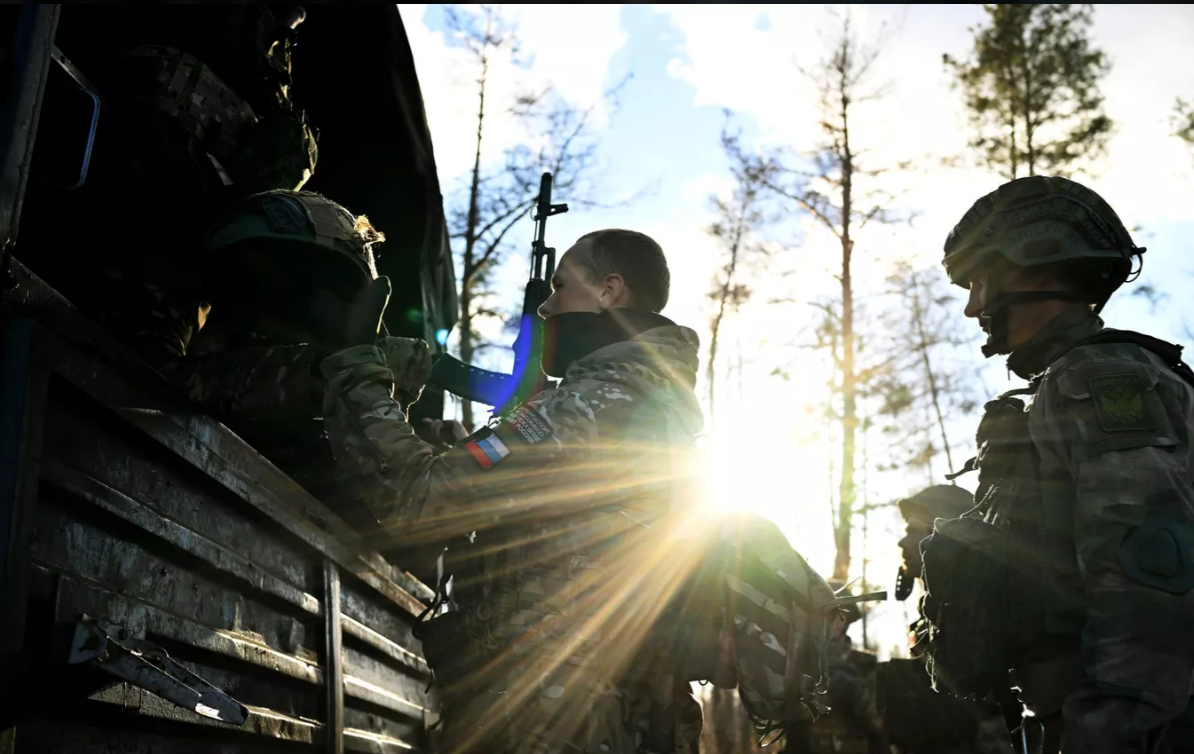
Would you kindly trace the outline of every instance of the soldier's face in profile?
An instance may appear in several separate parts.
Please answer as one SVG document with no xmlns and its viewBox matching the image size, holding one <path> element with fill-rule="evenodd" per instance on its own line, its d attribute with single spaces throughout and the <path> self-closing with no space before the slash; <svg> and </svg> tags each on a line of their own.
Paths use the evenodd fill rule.
<svg viewBox="0 0 1194 754">
<path fill-rule="evenodd" d="M 1037 269 L 1018 267 L 1001 260 L 993 265 L 976 273 L 970 282 L 969 294 L 964 313 L 966 317 L 977 319 L 983 324 L 983 330 L 988 331 L 983 318 L 988 304 L 1005 291 L 1018 292 L 1062 291 L 1066 285 Z M 1064 309 L 1074 305 L 1058 300 L 1042 301 L 1014 304 L 1007 308 L 1007 345 L 1013 349 L 1026 342 L 1047 322 Z"/>
<path fill-rule="evenodd" d="M 591 272 L 583 262 L 585 256 L 589 253 L 588 240 L 582 240 L 569 249 L 562 257 L 552 278 L 552 293 L 538 310 L 539 315 L 544 318 L 559 314 L 575 312 L 587 312 L 598 313 L 604 309 L 602 298 L 604 286 L 591 280 Z"/>
<path fill-rule="evenodd" d="M 919 546 L 921 541 L 931 534 L 930 526 L 925 522 L 916 520 L 911 520 L 906 523 L 906 529 L 905 536 L 897 543 L 901 550 L 904 566 L 912 574 L 919 576 L 921 565 Z"/>
</svg>

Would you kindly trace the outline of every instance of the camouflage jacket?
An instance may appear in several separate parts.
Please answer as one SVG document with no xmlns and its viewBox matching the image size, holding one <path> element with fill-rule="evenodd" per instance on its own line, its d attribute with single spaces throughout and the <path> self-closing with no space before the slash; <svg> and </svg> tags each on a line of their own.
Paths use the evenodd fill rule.
<svg viewBox="0 0 1194 754">
<path fill-rule="evenodd" d="M 315 350 L 305 345 L 255 347 L 188 355 L 163 367 L 162 372 L 190 399 L 217 417 L 264 418 L 280 422 L 309 420 L 317 418 L 322 382 L 314 371 L 317 367 Z"/>
<path fill-rule="evenodd" d="M 669 513 L 689 502 L 690 470 L 687 453 L 703 421 L 694 393 L 698 340 L 690 329 L 667 324 L 599 349 L 572 364 L 558 387 L 541 393 L 442 454 L 416 437 L 393 393 L 395 377 L 376 348 L 360 347 L 333 355 L 321 363 L 328 385 L 323 408 L 328 437 L 342 474 L 372 481 L 361 487 L 364 500 L 393 539 L 415 545 L 441 541 L 460 554 L 452 567 L 455 599 L 468 626 L 467 639 L 451 648 L 450 665 L 467 668 L 458 684 L 456 722 L 467 736 L 500 736 L 492 751 L 635 751 L 635 727 L 618 710 L 638 707 L 626 670 L 642 658 L 644 640 L 682 574 L 674 572 L 684 546 L 670 542 Z M 513 725 L 504 732 L 482 729 L 505 721 Z"/>
<path fill-rule="evenodd" d="M 232 419 L 260 419 L 279 424 L 293 424 L 322 418 L 322 404 L 325 382 L 319 371 L 319 362 L 325 354 L 309 344 L 252 346 L 187 354 L 158 367 L 190 399 L 218 417 Z M 384 336 L 377 341 L 384 358 L 403 350 L 407 339 Z"/>
<path fill-rule="evenodd" d="M 1102 331 L 1102 321 L 1085 310 L 1058 316 L 1008 359 L 1009 368 L 1035 384 L 1026 418 L 1028 463 L 987 490 L 981 475 L 986 465 L 998 466 L 999 443 L 992 440 L 980 452 L 980 488 L 989 521 L 1009 531 L 1009 626 L 1033 626 L 1035 640 L 1014 643 L 1014 681 L 1024 705 L 1040 717 L 1062 717 L 1062 751 L 1143 753 L 1168 722 L 1187 708 L 1194 674 L 1194 598 L 1194 463 L 1189 435 L 1194 423 L 1194 389 L 1155 351 L 1127 342 L 1081 343 Z"/>
<path fill-rule="evenodd" d="M 892 659 L 878 664 L 875 672 L 878 702 L 887 741 L 902 754 L 1012 754 L 1012 747 L 1006 723 L 998 705 L 993 702 L 973 702 L 933 691 L 923 660 Z"/>
</svg>

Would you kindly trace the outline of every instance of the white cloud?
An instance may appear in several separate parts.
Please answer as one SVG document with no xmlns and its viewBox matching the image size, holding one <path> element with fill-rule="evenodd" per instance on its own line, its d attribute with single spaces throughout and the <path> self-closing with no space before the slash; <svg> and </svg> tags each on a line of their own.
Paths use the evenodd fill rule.
<svg viewBox="0 0 1194 754">
<path fill-rule="evenodd" d="M 1182 65 L 1194 44 L 1194 15 L 1187 6 L 1099 6 L 1095 13 L 1094 43 L 1107 51 L 1114 66 L 1103 87 L 1107 111 L 1120 125 L 1100 175 L 1086 181 L 1102 193 L 1128 222 L 1158 223 L 1194 219 L 1194 161 L 1185 145 L 1171 136 L 1170 116 L 1177 95 L 1194 96 L 1194 66 Z M 825 6 L 686 6 L 660 5 L 685 37 L 685 58 L 670 63 L 671 75 L 696 87 L 696 104 L 728 107 L 755 119 L 769 142 L 809 147 L 817 141 L 815 91 L 793 66 L 816 64 L 826 48 L 818 30 L 834 28 Z M 884 23 L 888 29 L 872 82 L 891 81 L 895 88 L 887 99 L 859 112 L 855 130 L 856 144 L 873 149 L 871 165 L 882 165 L 922 155 L 963 153 L 967 136 L 965 122 L 941 60 L 942 52 L 965 55 L 971 42 L 967 27 L 983 19 L 978 6 L 914 6 L 902 20 L 900 6 L 853 6 L 863 38 L 873 38 Z M 926 246 L 939 248 L 946 232 L 974 199 L 998 185 L 999 179 L 981 170 L 934 171 L 908 181 L 915 186 L 906 201 L 926 211 L 921 225 Z"/>
<path fill-rule="evenodd" d="M 492 62 L 487 90 L 488 117 L 483 148 L 484 161 L 500 159 L 504 149 L 525 141 L 527 137 L 513 120 L 503 114 L 520 91 L 539 90 L 550 81 L 567 101 L 584 108 L 599 102 L 604 91 L 610 58 L 625 43 L 626 35 L 619 29 L 619 5 L 508 5 L 501 8 L 502 17 L 516 26 L 530 70 L 523 70 L 509 56 Z M 415 4 L 398 4 L 416 62 L 438 167 L 445 196 L 455 187 L 453 182 L 470 171 L 474 158 L 477 104 L 476 67 L 467 52 L 452 45 L 445 32 L 431 31 L 423 19 L 441 17 L 443 6 Z M 605 113 L 599 109 L 596 125 L 602 127 Z M 458 6 L 469 12 L 474 6 Z M 581 34 L 564 31 L 583 29 Z"/>
<path fill-rule="evenodd" d="M 830 442 L 803 408 L 825 397 L 828 370 L 805 352 L 778 346 L 806 333 L 814 318 L 807 302 L 836 285 L 828 270 L 841 251 L 833 237 L 805 221 L 789 224 L 791 252 L 750 282 L 760 288 L 755 301 L 782 290 L 799 300 L 793 307 L 747 307 L 726 329 L 727 355 L 743 354 L 743 396 L 738 398 L 728 366 L 719 378 L 728 391 L 719 400 L 719 435 L 731 445 L 769 444 L 763 461 L 749 454 L 731 461 L 765 480 L 757 494 L 775 506 L 775 516 L 799 548 L 827 570 L 832 559 L 827 510 Z M 942 170 L 927 156 L 963 153 L 969 132 L 940 57 L 943 51 L 965 56 L 971 40 L 966 28 L 982 20 L 981 6 L 911 6 L 901 21 L 902 6 L 866 5 L 851 8 L 864 34 L 872 36 L 885 21 L 890 25 L 873 83 L 894 82 L 889 98 L 860 112 L 854 133 L 872 166 L 921 157 L 917 172 L 901 176 L 902 205 L 922 211 L 911 228 L 877 227 L 858 236 L 857 272 L 861 298 L 873 293 L 889 259 L 910 256 L 923 263 L 938 263 L 946 234 L 974 200 L 996 187 L 1001 179 L 981 169 Z M 1109 114 L 1121 124 L 1100 178 L 1087 181 L 1115 206 L 1126 221 L 1154 229 L 1178 221 L 1194 223 L 1194 158 L 1169 132 L 1169 115 L 1176 96 L 1194 97 L 1194 66 L 1183 65 L 1194 45 L 1194 16 L 1186 6 L 1103 6 L 1096 8 L 1095 43 L 1108 51 L 1114 67 L 1103 88 Z M 824 7 L 760 5 L 658 5 L 685 39 L 683 53 L 668 64 L 671 76 L 694 87 L 694 106 L 729 107 L 756 121 L 763 141 L 808 147 L 818 140 L 815 91 L 797 73 L 793 64 L 814 65 L 825 53 L 821 32 L 831 21 Z M 553 80 L 565 97 L 584 105 L 596 100 L 607 83 L 610 61 L 628 38 L 619 25 L 621 6 L 546 6 L 505 6 L 521 23 L 526 49 L 536 57 L 532 70 L 524 75 L 507 62 L 497 67 L 494 98 L 509 97 L 519 84 Z M 661 242 L 674 276 L 667 316 L 698 331 L 707 346 L 710 279 L 721 255 L 716 243 L 702 231 L 711 218 L 707 196 L 732 189 L 730 177 L 679 164 L 660 167 L 684 179 L 681 188 L 655 205 L 657 221 L 633 225 Z M 421 23 L 426 7 L 439 14 L 439 6 L 401 6 L 418 66 L 445 194 L 471 166 L 475 104 L 462 55 Z M 870 479 L 870 502 L 882 502 L 930 481 L 920 469 Z M 1163 283 L 1176 266 L 1181 249 L 1151 248 L 1143 282 Z M 548 237 L 561 248 L 593 222 L 593 215 L 571 213 L 554 220 Z M 975 372 L 985 374 L 992 388 L 1011 387 L 999 359 L 985 360 L 974 354 Z M 965 459 L 974 417 L 951 422 L 957 465 Z M 523 135 L 503 126 L 488 135 L 492 156 Z M 882 547 L 870 557 L 892 563 L 891 536 L 871 529 Z M 525 279 L 525 253 L 507 271 L 512 291 Z M 633 149 L 614 158 L 648 164 L 657 156 Z M 785 359 L 791 381 L 770 377 L 770 366 Z M 1113 309 L 1117 326 L 1134 326 L 1127 306 Z M 1184 299 L 1175 294 L 1170 309 L 1184 307 Z M 710 133 L 707 149 L 717 150 L 716 133 Z M 780 277 L 784 270 L 797 272 L 796 281 Z M 880 441 L 873 435 L 871 453 L 878 454 Z M 661 44 L 645 38 L 634 45 Z"/>
</svg>

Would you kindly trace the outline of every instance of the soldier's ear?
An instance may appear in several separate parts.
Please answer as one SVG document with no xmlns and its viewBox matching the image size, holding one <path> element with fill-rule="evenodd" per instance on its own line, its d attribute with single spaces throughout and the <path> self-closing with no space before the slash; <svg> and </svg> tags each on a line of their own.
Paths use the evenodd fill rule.
<svg viewBox="0 0 1194 754">
<path fill-rule="evenodd" d="M 630 298 L 630 291 L 621 275 L 616 273 L 610 273 L 603 278 L 599 298 L 602 308 L 616 308 L 628 306 Z"/>
</svg>

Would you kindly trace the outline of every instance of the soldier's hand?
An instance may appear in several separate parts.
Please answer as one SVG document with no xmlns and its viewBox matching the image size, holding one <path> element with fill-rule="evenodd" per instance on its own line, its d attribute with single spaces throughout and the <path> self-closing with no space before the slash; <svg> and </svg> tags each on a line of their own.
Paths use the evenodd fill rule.
<svg viewBox="0 0 1194 754">
<path fill-rule="evenodd" d="M 428 344 L 423 339 L 388 336 L 379 341 L 377 345 L 383 352 L 394 379 L 395 395 L 404 408 L 418 401 L 430 373 L 431 363 L 431 356 Z"/>
<path fill-rule="evenodd" d="M 421 435 L 430 442 L 440 445 L 447 446 L 455 443 L 467 437 L 469 433 L 465 427 L 460 422 L 452 420 L 444 421 L 425 418 L 423 422 L 423 431 Z"/>
</svg>

